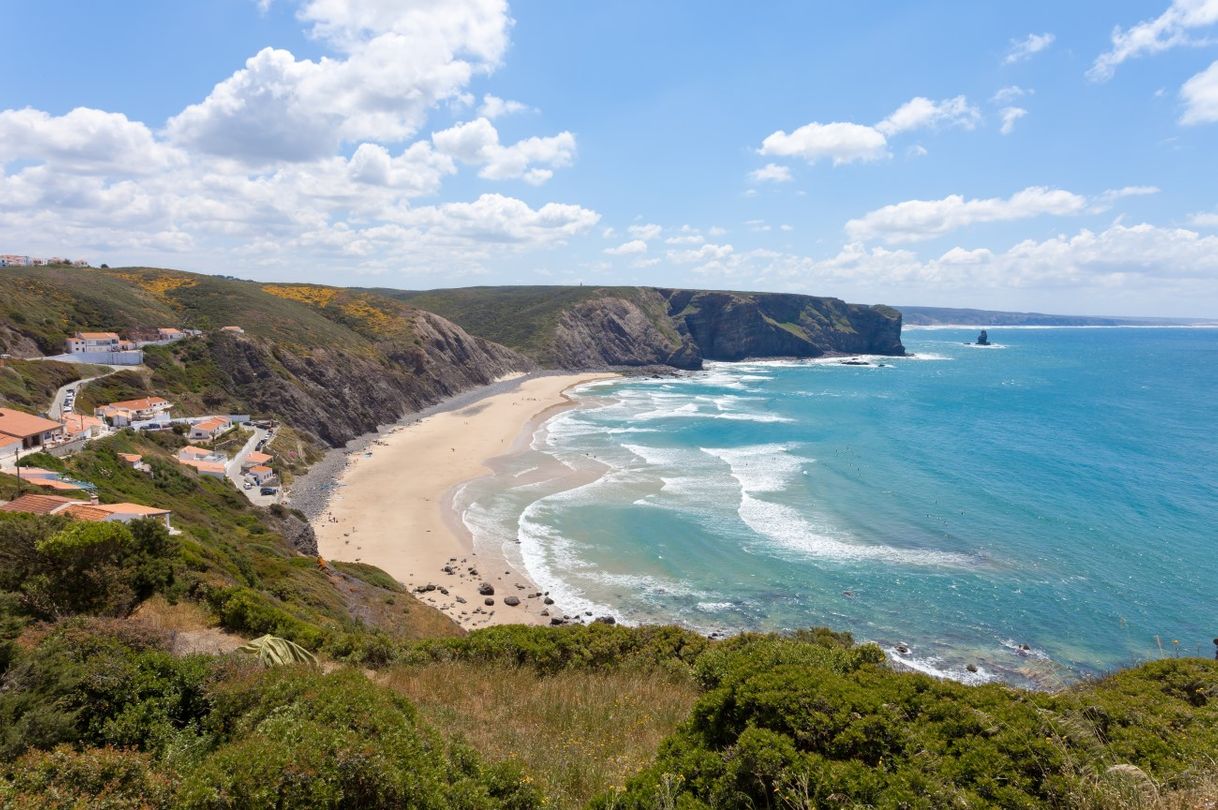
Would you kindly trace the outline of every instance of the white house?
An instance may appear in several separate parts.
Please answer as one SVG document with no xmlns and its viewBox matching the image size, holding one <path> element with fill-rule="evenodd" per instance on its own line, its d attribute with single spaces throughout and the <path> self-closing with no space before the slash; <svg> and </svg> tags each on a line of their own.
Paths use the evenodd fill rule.
<svg viewBox="0 0 1218 810">
<path fill-rule="evenodd" d="M 190 430 L 189 439 L 193 441 L 212 441 L 230 428 L 231 422 L 227 417 L 219 416 L 214 416 L 203 419 L 192 424 Z"/>
<path fill-rule="evenodd" d="M 168 418 L 172 403 L 160 397 L 147 397 L 139 399 L 115 402 L 95 408 L 95 416 L 106 419 L 112 426 L 119 427 L 127 426 L 134 422 L 151 421 L 163 421 Z"/>
</svg>

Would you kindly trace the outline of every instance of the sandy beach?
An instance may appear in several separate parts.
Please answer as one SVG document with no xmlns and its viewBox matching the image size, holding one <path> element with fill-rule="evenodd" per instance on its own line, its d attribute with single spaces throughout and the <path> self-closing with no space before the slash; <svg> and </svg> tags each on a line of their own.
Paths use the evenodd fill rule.
<svg viewBox="0 0 1218 810">
<path fill-rule="evenodd" d="M 496 624 L 550 622 L 543 610 L 561 616 L 560 606 L 545 606 L 545 597 L 523 571 L 513 569 L 498 552 L 474 553 L 470 536 L 450 507 L 452 491 L 460 484 L 491 472 L 485 462 L 511 452 L 523 435 L 531 434 L 538 423 L 571 403 L 564 391 L 576 385 L 612 376 L 603 372 L 526 377 L 508 390 L 493 392 L 481 399 L 391 429 L 363 450 L 352 452 L 324 511 L 313 521 L 320 553 L 325 559 L 364 562 L 382 568 L 415 592 L 418 587 L 435 587 L 415 595 L 469 629 Z M 481 583 L 491 584 L 495 593 L 488 597 L 478 592 Z M 517 607 L 504 604 L 508 596 L 519 600 Z"/>
</svg>

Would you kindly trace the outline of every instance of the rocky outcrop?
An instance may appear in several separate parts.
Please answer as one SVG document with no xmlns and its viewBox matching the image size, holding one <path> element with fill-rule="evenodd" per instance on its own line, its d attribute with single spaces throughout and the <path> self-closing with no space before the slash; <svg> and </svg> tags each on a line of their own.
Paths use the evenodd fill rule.
<svg viewBox="0 0 1218 810">
<path fill-rule="evenodd" d="M 633 366 L 666 365 L 684 369 L 701 368 L 701 354 L 689 336 L 680 334 L 666 323 L 665 302 L 656 295 L 654 302 L 638 303 L 618 297 L 604 297 L 580 303 L 562 312 L 551 344 L 550 361 L 559 368 L 583 369 L 611 366 Z M 651 314 L 643 308 L 647 303 L 654 303 Z"/>
<path fill-rule="evenodd" d="M 848 304 L 838 299 L 789 294 L 718 292 L 682 290 L 659 290 L 667 301 L 670 317 L 681 334 L 689 336 L 704 358 L 714 360 L 737 360 L 768 357 L 816 357 L 832 353 L 901 355 L 905 353 L 901 340 L 901 314 L 891 307 Z"/>
<path fill-rule="evenodd" d="M 412 316 L 413 341 L 377 345 L 377 351 L 367 354 L 320 348 L 298 353 L 276 344 L 252 338 L 214 332 L 208 339 L 208 348 L 227 390 L 232 391 L 256 413 L 270 413 L 334 446 L 472 387 L 487 384 L 508 373 L 532 369 L 532 362 L 511 350 L 476 337 L 436 315 L 419 311 Z"/>
</svg>

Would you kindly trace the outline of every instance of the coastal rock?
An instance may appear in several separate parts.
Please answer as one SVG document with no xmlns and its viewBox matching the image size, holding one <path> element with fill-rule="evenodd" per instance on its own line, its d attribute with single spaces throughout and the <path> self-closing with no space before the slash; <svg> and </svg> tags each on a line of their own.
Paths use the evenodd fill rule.
<svg viewBox="0 0 1218 810">
<path fill-rule="evenodd" d="M 484 605 L 489 606 L 493 606 L 495 603 L 495 599 L 488 597 L 484 601 Z"/>
<path fill-rule="evenodd" d="M 515 607 L 520 605 L 520 599 L 515 596 L 508 596 L 504 598 L 504 604 L 508 606 Z"/>
<path fill-rule="evenodd" d="M 481 582 L 478 587 L 478 592 L 480 595 L 487 596 L 494 595 L 495 591 L 494 586 L 486 582 Z"/>
<path fill-rule="evenodd" d="M 975 345 L 983 346 L 991 345 L 988 336 L 987 330 L 982 329 L 980 332 Z"/>
<path fill-rule="evenodd" d="M 616 619 L 612 616 L 604 616 L 594 619 L 593 623 L 612 625 L 616 624 Z"/>
<path fill-rule="evenodd" d="M 546 596 L 542 600 L 545 605 L 554 605 L 554 601 L 552 597 Z"/>
</svg>

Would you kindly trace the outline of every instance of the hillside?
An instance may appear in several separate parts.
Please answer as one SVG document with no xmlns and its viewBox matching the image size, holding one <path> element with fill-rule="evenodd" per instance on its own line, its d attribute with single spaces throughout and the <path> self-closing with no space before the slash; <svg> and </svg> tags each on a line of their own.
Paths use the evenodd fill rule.
<svg viewBox="0 0 1218 810">
<path fill-rule="evenodd" d="M 1029 312 L 1014 312 L 961 308 L 898 306 L 907 325 L 1017 326 L 1174 326 L 1201 323 L 1218 323 L 1210 319 L 1154 318 L 1134 318 L 1060 315 Z"/>
<path fill-rule="evenodd" d="M 153 337 L 158 326 L 191 327 L 207 331 L 203 337 L 146 350 L 146 369 L 124 371 L 87 390 L 81 405 L 158 393 L 176 402 L 182 415 L 221 411 L 277 417 L 333 446 L 449 396 L 533 365 L 523 356 L 470 334 L 442 318 L 402 302 L 369 293 L 309 285 L 274 285 L 148 268 L 94 269 L 53 268 L 6 268 L 0 277 L 0 340 L 12 354 L 51 354 L 61 352 L 64 338 L 79 329 L 114 330 Z M 217 331 L 223 325 L 241 326 L 244 336 Z"/>
<path fill-rule="evenodd" d="M 815 357 L 830 353 L 902 354 L 900 313 L 888 307 L 848 304 L 838 299 L 789 294 L 679 290 L 643 287 L 533 287 L 480 287 L 414 292 L 375 290 L 380 294 L 409 302 L 448 318 L 472 333 L 520 351 L 546 366 L 582 369 L 613 365 L 667 364 L 680 368 L 699 368 L 703 360 L 731 360 L 780 356 Z"/>
</svg>

